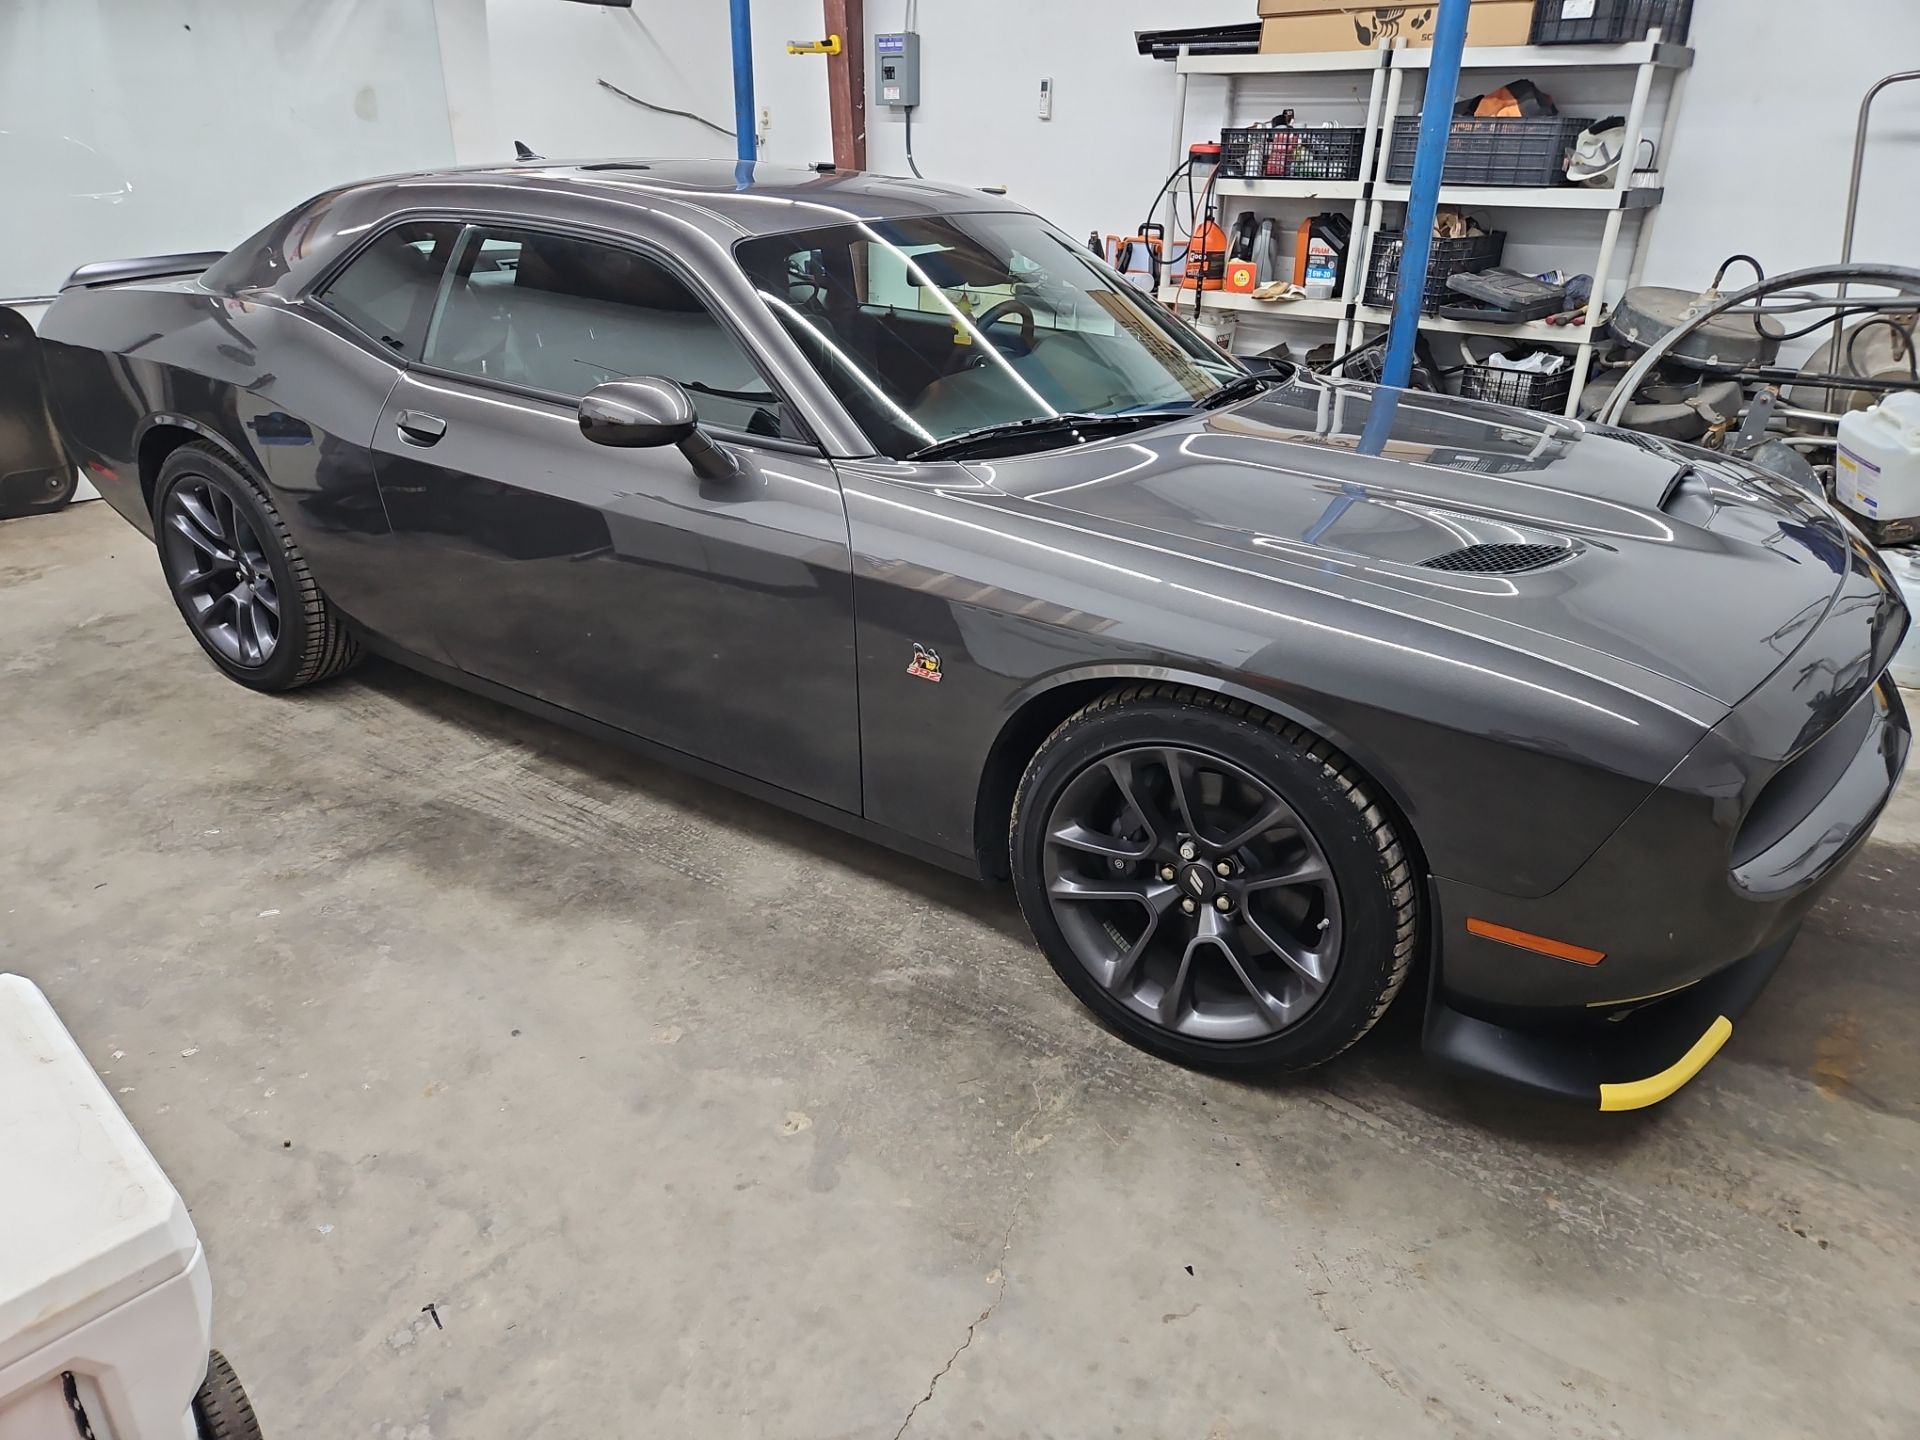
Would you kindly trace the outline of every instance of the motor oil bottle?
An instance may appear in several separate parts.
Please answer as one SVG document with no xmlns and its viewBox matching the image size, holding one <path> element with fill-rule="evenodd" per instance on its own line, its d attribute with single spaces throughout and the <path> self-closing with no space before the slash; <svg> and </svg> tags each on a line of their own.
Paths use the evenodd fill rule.
<svg viewBox="0 0 1920 1440">
<path fill-rule="evenodd" d="M 1310 299 L 1329 299 L 1337 293 L 1343 276 L 1351 237 L 1351 222 L 1347 217 L 1330 213 L 1322 213 L 1302 222 L 1297 231 L 1293 282 L 1302 288 Z"/>
</svg>

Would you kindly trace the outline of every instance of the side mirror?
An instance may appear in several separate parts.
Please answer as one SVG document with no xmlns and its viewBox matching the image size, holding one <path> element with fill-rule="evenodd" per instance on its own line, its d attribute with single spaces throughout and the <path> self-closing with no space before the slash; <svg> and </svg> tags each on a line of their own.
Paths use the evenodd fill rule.
<svg viewBox="0 0 1920 1440">
<path fill-rule="evenodd" d="M 584 436 L 595 443 L 621 448 L 648 448 L 675 444 L 682 452 L 697 475 L 708 480 L 728 480 L 740 471 L 739 461 L 700 430 L 693 402 L 684 389 L 672 380 L 655 376 L 641 376 L 605 382 L 584 395 L 578 407 L 578 423 Z"/>
<path fill-rule="evenodd" d="M 659 377 L 635 377 L 602 383 L 581 399 L 578 409 L 578 423 L 583 434 L 594 443 L 621 448 L 647 448 L 681 443 L 697 430 L 697 416 L 691 399 L 677 383 Z"/>
</svg>

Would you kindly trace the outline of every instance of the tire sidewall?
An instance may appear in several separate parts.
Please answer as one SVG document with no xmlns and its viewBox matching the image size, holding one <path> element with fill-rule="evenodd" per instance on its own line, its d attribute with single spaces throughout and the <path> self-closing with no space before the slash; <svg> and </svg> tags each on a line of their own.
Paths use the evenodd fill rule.
<svg viewBox="0 0 1920 1440">
<path fill-rule="evenodd" d="M 1367 819 L 1367 796 L 1342 782 L 1339 772 L 1304 749 L 1270 727 L 1256 714 L 1234 716 L 1205 705 L 1153 698 L 1081 713 L 1054 733 L 1033 760 L 1016 797 L 1011 836 L 1015 887 L 1024 916 L 1061 980 L 1107 1024 L 1144 1049 L 1178 1062 L 1212 1068 L 1304 1069 L 1323 1062 L 1349 1046 L 1377 1017 L 1381 993 L 1394 984 L 1399 926 L 1393 866 Z M 1116 751 L 1160 744 L 1194 749 L 1247 769 L 1278 790 L 1312 832 L 1333 869 L 1343 926 L 1341 956 L 1325 992 L 1305 1017 L 1272 1037 L 1240 1042 L 1207 1041 L 1173 1034 L 1152 1024 L 1109 993 L 1075 957 L 1046 895 L 1041 854 L 1048 817 L 1063 788 L 1089 765 Z"/>
<path fill-rule="evenodd" d="M 199 447 L 189 445 L 173 452 L 162 466 L 155 489 L 154 514 L 161 568 L 171 595 L 189 631 L 210 659 L 229 677 L 252 688 L 275 690 L 287 687 L 298 672 L 311 639 L 310 630 L 315 621 L 302 601 L 302 591 L 289 563 L 284 529 L 257 485 L 236 466 Z M 228 496 L 247 516 L 267 562 L 281 606 L 280 629 L 273 654 L 265 664 L 255 667 L 241 665 L 222 655 L 201 633 L 171 574 L 163 530 L 168 501 L 176 487 L 188 480 L 209 484 Z"/>
</svg>

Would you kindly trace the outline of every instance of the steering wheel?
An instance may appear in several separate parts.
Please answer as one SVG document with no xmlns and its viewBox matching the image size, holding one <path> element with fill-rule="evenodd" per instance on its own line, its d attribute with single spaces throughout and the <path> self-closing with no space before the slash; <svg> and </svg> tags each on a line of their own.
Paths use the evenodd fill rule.
<svg viewBox="0 0 1920 1440">
<path fill-rule="evenodd" d="M 992 306 L 975 319 L 975 327 L 983 333 L 990 327 L 1011 314 L 1018 314 L 1021 321 L 1020 335 L 1021 353 L 1031 352 L 1035 342 L 1035 326 L 1033 312 L 1026 302 L 1017 298 L 1008 298 Z"/>
</svg>

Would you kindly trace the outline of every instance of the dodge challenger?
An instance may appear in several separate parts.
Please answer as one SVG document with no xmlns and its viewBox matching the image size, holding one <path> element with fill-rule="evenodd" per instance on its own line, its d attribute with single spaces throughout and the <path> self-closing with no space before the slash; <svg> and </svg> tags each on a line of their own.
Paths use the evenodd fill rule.
<svg viewBox="0 0 1920 1440">
<path fill-rule="evenodd" d="M 1404 988 L 1423 1010 L 1425 1047 L 1444 1063 L 1605 1110 L 1667 1097 L 1709 1061 L 1880 813 L 1906 760 L 1910 729 L 1887 668 L 1909 616 L 1876 552 L 1825 503 L 1773 474 L 1684 446 L 1504 408 L 1242 364 L 1213 347 L 1048 223 L 1007 200 L 953 186 L 840 172 L 682 162 L 531 163 L 390 177 L 320 194 L 228 252 L 93 264 L 76 271 L 43 321 L 43 352 L 65 449 L 155 549 L 181 617 L 212 663 L 243 686 L 285 692 L 341 674 L 371 651 L 944 864 L 1010 882 L 1041 949 L 1071 992 L 1123 1037 L 1181 1064 L 1292 1070 L 1327 1062 L 1365 1034 Z"/>
</svg>

